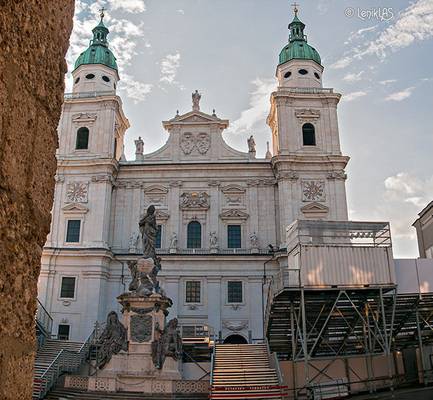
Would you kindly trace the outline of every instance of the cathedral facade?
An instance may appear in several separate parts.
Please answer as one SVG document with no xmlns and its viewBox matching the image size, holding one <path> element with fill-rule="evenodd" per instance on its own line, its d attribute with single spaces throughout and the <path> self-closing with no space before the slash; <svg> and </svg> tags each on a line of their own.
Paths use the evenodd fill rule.
<svg viewBox="0 0 433 400">
<path fill-rule="evenodd" d="M 162 265 L 159 277 L 161 286 L 172 300 L 170 318 L 177 317 L 181 327 L 207 329 L 226 342 L 250 342 L 264 337 L 263 320 L 268 287 L 273 276 L 287 267 L 286 228 L 296 219 L 348 220 L 345 186 L 345 168 L 349 158 L 343 155 L 340 148 L 337 108 L 341 95 L 322 85 L 323 66 L 318 52 L 308 44 L 304 33 L 305 25 L 295 16 L 289 27 L 289 42 L 281 51 L 276 73 L 278 84 L 270 96 L 268 124 L 272 133 L 272 154 L 268 151 L 264 159 L 256 157 L 254 138 L 250 136 L 247 153 L 232 149 L 221 136 L 230 123 L 220 115 L 200 109 L 200 93 L 193 92 L 191 110 L 178 114 L 162 123 L 169 136 L 165 145 L 154 153 L 144 154 L 142 138 L 135 139 L 136 155 L 134 160 L 126 160 L 123 151 L 124 136 L 129 124 L 116 91 L 119 78 L 117 62 L 109 47 L 107 36 L 109 32 L 102 20 L 93 30 L 93 38 L 89 46 L 77 59 L 73 73 L 73 92 L 66 95 L 58 131 L 59 135 L 58 164 L 51 230 L 43 251 L 39 291 L 39 299 L 54 319 L 54 332 L 61 338 L 84 340 L 92 331 L 96 321 L 104 321 L 110 310 L 120 311 L 116 297 L 127 290 L 130 277 L 127 262 L 137 258 L 141 251 L 138 221 L 150 205 L 155 205 L 158 225 L 157 246 Z"/>
</svg>

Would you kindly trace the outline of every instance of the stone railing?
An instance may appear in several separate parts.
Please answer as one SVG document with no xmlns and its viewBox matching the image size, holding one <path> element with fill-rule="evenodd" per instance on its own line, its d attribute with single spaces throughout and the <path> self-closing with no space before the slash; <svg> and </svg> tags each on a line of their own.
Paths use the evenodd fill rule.
<svg viewBox="0 0 433 400">
<path fill-rule="evenodd" d="M 102 91 L 86 92 L 66 93 L 64 95 L 64 99 L 67 100 L 74 99 L 87 98 L 91 98 L 105 96 L 112 96 L 116 95 L 116 93 L 113 89 L 109 91 Z"/>
<path fill-rule="evenodd" d="M 116 387 L 113 387 L 114 380 L 110 378 L 98 377 L 89 377 L 83 376 L 67 375 L 65 378 L 65 388 L 96 391 L 102 392 L 111 391 L 116 391 Z M 164 384 L 164 393 L 191 394 L 208 393 L 210 388 L 209 381 L 203 380 L 175 380 L 170 383 L 172 384 L 168 391 Z M 161 388 L 156 380 L 154 385 L 152 385 L 150 394 L 161 394 Z"/>
</svg>

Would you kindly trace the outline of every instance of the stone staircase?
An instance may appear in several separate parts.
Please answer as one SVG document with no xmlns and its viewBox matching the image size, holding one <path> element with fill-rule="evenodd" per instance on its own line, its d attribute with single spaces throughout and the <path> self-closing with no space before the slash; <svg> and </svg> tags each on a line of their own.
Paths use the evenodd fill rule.
<svg viewBox="0 0 433 400">
<path fill-rule="evenodd" d="M 118 392 L 114 393 L 100 392 L 86 392 L 72 389 L 56 388 L 51 390 L 45 398 L 45 400 L 208 400 L 208 394 L 186 394 L 160 395 L 158 394 L 146 395 L 142 393 L 128 392 Z"/>
<path fill-rule="evenodd" d="M 282 387 L 277 369 L 273 367 L 273 363 L 266 344 L 243 344 L 235 345 L 225 344 L 215 345 L 213 364 L 213 370 L 211 382 L 211 391 L 210 398 L 223 400 L 258 399 L 272 399 L 279 400 L 284 399 L 285 387 Z"/>
<path fill-rule="evenodd" d="M 39 399 L 47 386 L 54 376 L 54 374 L 68 370 L 70 366 L 79 367 L 80 361 L 78 358 L 79 351 L 82 349 L 83 343 L 70 341 L 47 339 L 42 347 L 38 349 L 35 360 L 34 369 L 33 399 Z M 60 358 L 58 355 L 62 353 Z"/>
</svg>

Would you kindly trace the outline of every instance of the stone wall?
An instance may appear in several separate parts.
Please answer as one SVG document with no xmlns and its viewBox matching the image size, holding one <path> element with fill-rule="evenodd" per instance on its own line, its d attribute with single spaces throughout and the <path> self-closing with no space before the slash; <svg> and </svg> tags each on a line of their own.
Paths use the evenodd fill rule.
<svg viewBox="0 0 433 400">
<path fill-rule="evenodd" d="M 34 320 L 37 292 L 36 288 L 40 267 L 41 250 L 49 230 L 56 167 L 55 152 L 58 143 L 56 130 L 60 114 L 64 88 L 64 75 L 67 69 L 64 57 L 68 47 L 72 23 L 74 0 L 0 0 L 0 339 L 0 399 L 31 399 L 33 361 L 35 350 L 35 333 Z"/>
</svg>

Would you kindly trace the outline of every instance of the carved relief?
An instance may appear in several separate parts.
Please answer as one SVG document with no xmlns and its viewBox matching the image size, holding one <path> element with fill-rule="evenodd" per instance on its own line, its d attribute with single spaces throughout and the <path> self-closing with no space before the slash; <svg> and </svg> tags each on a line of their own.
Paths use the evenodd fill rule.
<svg viewBox="0 0 433 400">
<path fill-rule="evenodd" d="M 184 133 L 181 138 L 180 142 L 180 146 L 185 155 L 189 155 L 195 150 L 202 155 L 206 154 L 210 147 L 211 141 L 209 134 L 205 133 L 200 133 L 195 135 L 192 133 Z"/>
<path fill-rule="evenodd" d="M 146 206 L 151 204 L 157 207 L 165 206 L 167 197 L 168 189 L 164 187 L 160 186 L 151 186 L 144 189 L 145 202 Z"/>
<path fill-rule="evenodd" d="M 316 120 L 321 117 L 320 116 L 320 110 L 308 109 L 299 109 L 294 111 L 297 118 L 301 120 L 303 122 L 309 121 Z"/>
<path fill-rule="evenodd" d="M 131 340 L 135 342 L 141 343 L 150 341 L 152 336 L 152 315 L 142 315 L 136 314 L 131 316 L 130 328 L 131 330 Z"/>
<path fill-rule="evenodd" d="M 289 172 L 281 172 L 277 173 L 277 180 L 288 180 L 295 181 L 299 179 L 299 174 L 295 172 L 291 171 L 287 171 Z"/>
<path fill-rule="evenodd" d="M 347 178 L 347 176 L 343 169 L 339 171 L 335 171 L 328 173 L 327 178 L 331 180 L 346 180 Z"/>
<path fill-rule="evenodd" d="M 66 191 L 66 202 L 79 203 L 86 203 L 88 200 L 88 184 L 85 182 L 72 182 L 67 184 Z"/>
<path fill-rule="evenodd" d="M 182 136 L 180 143 L 180 146 L 185 155 L 190 155 L 193 150 L 195 146 L 195 142 L 194 135 L 191 133 L 184 133 Z"/>
<path fill-rule="evenodd" d="M 233 206 L 239 207 L 244 205 L 245 195 L 245 189 L 234 185 L 232 186 L 228 186 L 222 189 L 223 194 L 225 195 L 226 205 L 230 207 Z"/>
<path fill-rule="evenodd" d="M 205 192 L 184 192 L 180 197 L 180 209 L 199 209 L 201 210 L 209 208 L 209 195 Z"/>
<path fill-rule="evenodd" d="M 203 155 L 204 154 L 206 154 L 210 147 L 211 140 L 210 139 L 209 135 L 206 133 L 200 133 L 197 135 L 197 139 L 196 144 L 198 152 Z"/>
<path fill-rule="evenodd" d="M 225 328 L 231 331 L 236 332 L 242 331 L 244 329 L 248 328 L 248 322 L 247 320 L 239 321 L 227 320 L 223 320 L 222 323 Z"/>
<path fill-rule="evenodd" d="M 97 115 L 98 114 L 90 113 L 77 113 L 72 115 L 72 121 L 76 123 L 78 122 L 81 123 L 87 123 L 96 121 Z"/>
<path fill-rule="evenodd" d="M 303 202 L 315 201 L 326 201 L 325 188 L 325 182 L 322 180 L 302 180 L 301 184 L 302 188 Z"/>
</svg>

